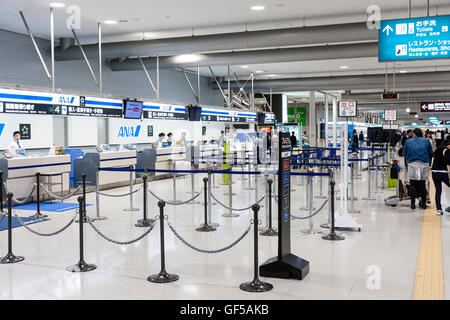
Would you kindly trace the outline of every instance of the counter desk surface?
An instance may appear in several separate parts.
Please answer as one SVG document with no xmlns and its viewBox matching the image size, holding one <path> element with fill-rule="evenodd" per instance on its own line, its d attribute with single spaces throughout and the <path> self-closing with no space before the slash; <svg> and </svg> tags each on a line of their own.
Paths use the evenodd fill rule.
<svg viewBox="0 0 450 320">
<path fill-rule="evenodd" d="M 43 175 L 40 180 L 42 184 L 47 184 L 53 193 L 64 194 L 68 193 L 69 189 L 69 176 L 71 169 L 70 155 L 46 155 L 48 156 L 28 157 L 18 157 L 7 159 L 8 169 L 8 174 L 7 185 L 9 190 L 13 193 L 16 198 L 22 198 L 28 195 L 36 182 L 36 173 L 39 173 Z"/>
</svg>

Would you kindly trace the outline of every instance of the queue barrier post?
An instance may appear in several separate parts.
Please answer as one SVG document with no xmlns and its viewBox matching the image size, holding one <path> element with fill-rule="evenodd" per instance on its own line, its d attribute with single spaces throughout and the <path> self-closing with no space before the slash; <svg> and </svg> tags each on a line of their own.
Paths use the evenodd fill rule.
<svg viewBox="0 0 450 320">
<path fill-rule="evenodd" d="M 165 266 L 165 248 L 164 241 L 165 243 L 164 228 L 164 213 L 165 201 L 159 201 L 158 206 L 160 209 L 160 213 L 159 217 L 160 223 L 160 245 L 161 267 L 161 271 L 157 274 L 149 276 L 147 279 L 149 282 L 158 283 L 170 283 L 178 280 L 179 276 L 174 274 L 170 274 L 166 271 Z"/>
<path fill-rule="evenodd" d="M 102 216 L 100 216 L 100 195 L 99 190 L 100 192 L 99 179 L 99 170 L 97 170 L 96 175 L 96 216 L 95 218 L 91 218 L 92 221 L 101 220 L 106 220 L 107 218 L 108 217 Z"/>
<path fill-rule="evenodd" d="M 77 200 L 78 200 L 79 204 L 79 255 L 80 255 L 78 263 L 72 266 L 66 268 L 67 271 L 72 272 L 87 272 L 95 270 L 97 266 L 93 264 L 89 264 L 84 261 L 84 244 L 83 225 L 84 223 L 83 214 L 85 215 L 84 209 L 85 207 L 85 201 L 86 201 L 84 196 L 79 196 Z"/>
<path fill-rule="evenodd" d="M 125 208 L 124 211 L 128 212 L 132 212 L 139 211 L 139 209 L 134 207 L 133 187 L 133 170 L 134 166 L 132 165 L 129 166 L 130 172 L 129 178 L 130 192 L 129 200 L 130 202 L 130 206 L 129 208 Z"/>
<path fill-rule="evenodd" d="M 355 200 L 357 200 L 357 198 L 355 198 L 355 192 L 354 183 L 355 175 L 354 173 L 355 169 L 354 162 L 351 162 L 350 167 L 351 165 L 351 205 L 349 210 L 347 211 L 350 213 L 360 213 L 361 211 L 357 209 L 355 209 Z"/>
<path fill-rule="evenodd" d="M 204 189 L 204 224 L 196 229 L 196 231 L 201 232 L 209 232 L 216 231 L 216 228 L 208 224 L 208 181 L 209 179 L 205 177 L 204 179 L 203 177 Z"/>
<path fill-rule="evenodd" d="M 263 236 L 275 236 L 279 235 L 277 231 L 273 229 L 272 222 L 272 186 L 273 180 L 268 178 L 267 182 L 268 186 L 268 199 L 267 203 L 268 209 L 268 218 L 267 216 L 268 222 L 268 226 L 267 230 L 261 232 L 260 234 Z"/>
<path fill-rule="evenodd" d="M 195 176 L 194 172 L 191 172 L 191 192 L 190 192 L 193 199 L 195 196 Z M 195 200 L 193 200 L 189 203 L 194 204 L 200 204 L 200 202 Z M 191 170 L 193 171 L 195 169 L 195 165 L 191 163 Z"/>
<path fill-rule="evenodd" d="M 269 283 L 260 281 L 259 276 L 258 248 L 258 214 L 260 207 L 258 204 L 253 204 L 252 208 L 254 215 L 253 222 L 254 226 L 254 277 L 252 281 L 243 283 L 240 285 L 240 289 L 244 291 L 251 292 L 265 292 L 269 291 L 273 289 L 273 285 Z"/>
<path fill-rule="evenodd" d="M 327 235 L 322 236 L 322 239 L 326 240 L 335 241 L 343 240 L 346 238 L 342 236 L 335 233 L 335 186 L 334 173 L 332 169 L 328 172 L 330 173 L 329 186 L 329 194 L 330 216 L 330 233 Z"/>
<path fill-rule="evenodd" d="M 24 260 L 25 258 L 21 256 L 15 256 L 12 251 L 12 200 L 13 194 L 8 192 L 7 196 L 8 214 L 8 252 L 6 256 L 0 259 L 0 264 L 7 264 L 20 262 Z"/>
<path fill-rule="evenodd" d="M 40 219 L 48 217 L 47 215 L 43 215 L 40 211 L 40 173 L 38 172 L 35 174 L 36 178 L 36 189 L 37 207 L 37 212 L 33 215 L 29 217 L 32 218 Z"/>
<path fill-rule="evenodd" d="M 86 174 L 83 174 L 82 177 L 82 195 L 84 199 L 83 204 L 83 205 L 82 215 L 79 216 L 82 217 L 83 221 L 83 223 L 87 223 L 88 222 L 88 218 L 91 222 L 93 220 L 91 219 L 87 217 L 86 202 Z M 76 220 L 75 219 L 75 223 L 80 223 L 80 219 Z"/>
<path fill-rule="evenodd" d="M 307 197 L 308 201 L 307 202 L 309 215 L 311 216 L 309 219 L 309 228 L 304 229 L 300 230 L 301 233 L 308 234 L 319 234 L 323 233 L 318 229 L 314 229 L 312 213 L 315 208 L 313 208 L 313 177 L 312 175 L 308 175 L 309 187 L 309 191 Z"/>
<path fill-rule="evenodd" d="M 211 169 L 208 169 L 207 191 L 207 207 L 208 211 L 207 216 L 208 220 L 207 220 L 209 225 L 213 227 L 218 227 L 219 225 L 218 223 L 212 222 L 212 205 L 213 205 L 211 193 L 212 191 L 212 181 L 211 177 L 213 176 L 212 171 Z"/>
<path fill-rule="evenodd" d="M 368 170 L 368 193 L 367 197 L 361 199 L 366 200 L 375 200 L 375 198 L 371 197 L 371 156 L 369 153 L 367 166 Z"/>
<path fill-rule="evenodd" d="M 229 212 L 222 215 L 224 217 L 239 217 L 239 214 L 233 212 L 232 208 L 233 204 L 232 198 L 235 193 L 233 193 L 232 186 L 233 183 L 232 178 L 233 175 L 231 173 L 227 175 L 229 176 L 228 190 L 228 193 L 223 194 L 229 196 Z M 232 167 L 230 164 L 230 171 L 232 171 Z"/>
<path fill-rule="evenodd" d="M 138 220 L 136 224 L 134 225 L 137 227 L 150 227 L 156 221 L 153 219 L 148 219 L 147 214 L 147 208 L 148 204 L 147 197 L 147 178 L 148 178 L 147 174 L 145 174 L 142 179 L 143 179 L 143 218 Z"/>
</svg>

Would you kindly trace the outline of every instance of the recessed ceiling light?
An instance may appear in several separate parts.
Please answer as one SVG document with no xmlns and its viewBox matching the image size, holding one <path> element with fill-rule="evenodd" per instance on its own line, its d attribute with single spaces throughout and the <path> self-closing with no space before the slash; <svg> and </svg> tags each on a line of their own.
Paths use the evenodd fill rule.
<svg viewBox="0 0 450 320">
<path fill-rule="evenodd" d="M 400 70 L 399 73 L 407 73 L 407 70 Z"/>
<path fill-rule="evenodd" d="M 113 25 L 111 24 L 116 24 L 119 22 L 115 20 L 106 20 L 105 19 L 104 24 L 108 24 Z"/>
<path fill-rule="evenodd" d="M 248 66 L 246 65 L 242 65 L 241 68 L 246 69 L 248 69 Z"/>
<path fill-rule="evenodd" d="M 350 67 L 346 66 L 340 66 L 340 69 L 347 69 Z"/>
<path fill-rule="evenodd" d="M 275 77 L 277 75 L 272 74 L 270 75 L 267 76 L 269 77 Z"/>
<path fill-rule="evenodd" d="M 253 7 L 252 5 L 250 9 L 254 11 L 258 11 L 265 10 L 265 6 L 261 5 L 254 5 Z"/>
<path fill-rule="evenodd" d="M 260 70 L 254 72 L 258 74 L 262 73 L 264 72 Z"/>
<path fill-rule="evenodd" d="M 52 8 L 61 8 L 65 7 L 65 4 L 61 3 L 60 3 L 55 2 L 51 3 L 48 5 Z"/>
<path fill-rule="evenodd" d="M 146 37 L 153 38 L 158 36 L 154 33 L 144 33 L 144 36 Z"/>
</svg>

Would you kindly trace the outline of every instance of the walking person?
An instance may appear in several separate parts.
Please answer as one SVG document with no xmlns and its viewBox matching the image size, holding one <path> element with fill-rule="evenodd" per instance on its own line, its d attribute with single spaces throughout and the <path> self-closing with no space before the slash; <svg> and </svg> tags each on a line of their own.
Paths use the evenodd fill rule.
<svg viewBox="0 0 450 320">
<path fill-rule="evenodd" d="M 417 128 L 414 131 L 414 137 L 407 140 L 403 148 L 403 154 L 405 157 L 408 168 L 408 177 L 410 182 L 411 196 L 411 209 L 415 209 L 415 199 L 420 198 L 419 206 L 423 209 L 427 209 L 427 197 L 426 182 L 428 179 L 431 160 L 433 153 L 432 146 L 428 139 L 424 138 L 421 129 Z"/>
<path fill-rule="evenodd" d="M 442 216 L 443 212 L 441 204 L 442 188 L 442 183 L 450 187 L 449 178 L 448 165 L 450 165 L 450 140 L 445 140 L 441 145 L 437 147 L 433 155 L 433 161 L 431 169 L 433 182 L 435 186 L 436 191 L 435 196 L 436 210 L 437 208 L 436 214 Z"/>
</svg>

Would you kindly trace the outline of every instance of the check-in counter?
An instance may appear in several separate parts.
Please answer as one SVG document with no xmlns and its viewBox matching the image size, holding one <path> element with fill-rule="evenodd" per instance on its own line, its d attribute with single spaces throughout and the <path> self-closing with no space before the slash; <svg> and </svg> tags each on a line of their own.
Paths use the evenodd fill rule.
<svg viewBox="0 0 450 320">
<path fill-rule="evenodd" d="M 100 157 L 100 168 L 122 168 L 131 166 L 135 166 L 137 162 L 137 154 L 135 150 L 126 150 L 122 151 L 118 151 L 104 152 L 99 153 Z M 130 172 L 108 171 L 99 171 L 99 189 L 107 189 L 122 186 L 129 185 L 130 179 Z M 133 181 L 135 178 L 135 173 L 132 173 Z"/>
<path fill-rule="evenodd" d="M 171 170 L 175 169 L 175 162 L 181 161 L 186 161 L 186 146 L 173 146 L 175 147 L 156 148 L 156 157 L 155 170 Z M 154 177 L 162 178 L 168 175 L 167 173 L 156 172 Z"/>
<path fill-rule="evenodd" d="M 17 157 L 9 159 L 5 159 L 7 164 L 8 176 L 6 183 L 8 188 L 14 195 L 14 197 L 19 199 L 28 196 L 33 187 L 36 182 L 36 173 L 42 174 L 40 181 L 43 184 L 53 193 L 59 195 L 63 195 L 68 194 L 70 185 L 70 179 L 71 163 L 69 155 L 47 155 L 49 156 L 29 157 Z M 46 194 L 42 191 L 41 198 L 43 199 L 48 198 Z"/>
</svg>

